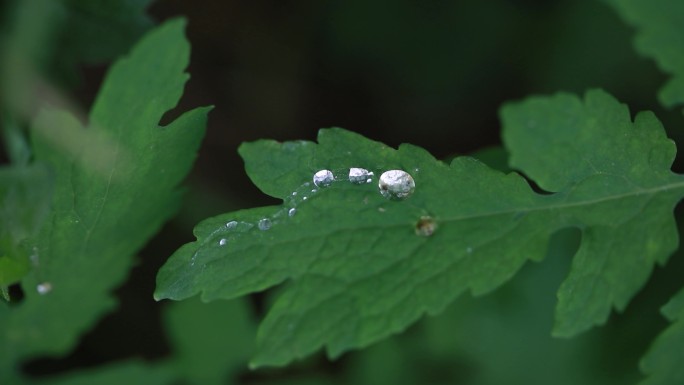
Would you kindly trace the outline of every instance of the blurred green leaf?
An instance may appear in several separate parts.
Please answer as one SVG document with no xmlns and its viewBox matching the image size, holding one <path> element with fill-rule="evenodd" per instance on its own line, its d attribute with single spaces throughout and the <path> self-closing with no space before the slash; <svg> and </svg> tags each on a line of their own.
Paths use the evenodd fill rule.
<svg viewBox="0 0 684 385">
<path fill-rule="evenodd" d="M 253 352 L 253 347 L 256 334 L 256 327 L 246 300 L 218 301 L 211 303 L 203 303 L 198 300 L 189 300 L 173 304 L 166 312 L 166 328 L 172 344 L 174 353 L 172 365 L 182 378 L 193 384 L 223 384 L 239 370 L 247 367 L 247 363 Z"/>
<path fill-rule="evenodd" d="M 124 53 L 147 31 L 153 27 L 153 20 L 145 13 L 152 0 L 62 0 L 61 4 L 64 10 L 62 26 L 56 39 L 58 54 L 53 56 L 53 61 L 48 67 L 53 72 L 60 71 L 54 75 L 61 77 L 74 78 L 76 74 L 77 65 L 82 63 L 93 64 L 103 63 Z"/>
<path fill-rule="evenodd" d="M 174 378 L 172 368 L 166 365 L 159 365 L 149 364 L 133 360 L 133 361 L 122 362 L 96 367 L 98 368 L 87 369 L 72 373 L 58 375 L 45 380 L 26 381 L 27 385 L 34 383 L 44 385 L 111 385 L 134 384 L 157 385 L 168 385 L 173 383 Z"/>
<path fill-rule="evenodd" d="M 684 383 L 684 368 L 681 363 L 684 362 L 684 289 L 678 293 L 663 307 L 662 312 L 672 323 L 669 327 L 658 336 L 640 363 L 641 370 L 647 377 L 640 385 L 675 385 Z"/>
<path fill-rule="evenodd" d="M 245 144 L 239 149 L 251 179 L 262 191 L 284 200 L 283 206 L 257 208 L 224 214 L 201 222 L 195 229 L 196 242 L 186 244 L 174 253 L 158 273 L 156 298 L 184 299 L 201 292 L 205 300 L 237 297 L 288 282 L 259 328 L 257 353 L 252 365 L 281 365 L 306 356 L 324 345 L 332 359 L 348 349 L 363 347 L 406 328 L 425 313 L 436 314 L 467 289 L 476 295 L 487 293 L 509 280 L 528 259 L 541 260 L 551 234 L 565 227 L 581 227 L 584 237 L 570 275 L 560 289 L 555 334 L 571 336 L 605 321 L 613 306 L 621 310 L 646 280 L 656 261 L 663 264 L 678 242 L 672 209 L 684 192 L 682 177 L 669 171 L 676 149 L 652 113 L 640 113 L 632 123 L 628 109 L 603 91 L 591 91 L 583 100 L 567 94 L 535 98 L 503 107 L 504 137 L 511 153 L 511 164 L 522 169 L 544 188 L 556 194 L 537 195 L 520 175 L 496 172 L 470 157 L 458 157 L 447 167 L 416 146 L 403 145 L 397 150 L 341 129 L 320 130 L 318 144 L 302 141 L 281 143 L 265 140 Z M 375 183 L 351 184 L 346 178 L 350 167 L 364 167 L 377 175 L 390 168 L 408 170 L 415 178 L 416 192 L 404 201 L 389 201 L 379 194 Z M 309 182 L 314 172 L 329 168 L 338 177 L 331 187 L 318 189 Z M 437 226 L 430 236 L 420 236 L 426 216 Z"/>
<path fill-rule="evenodd" d="M 7 286 L 18 282 L 30 269 L 31 264 L 30 257 L 32 250 L 24 243 L 31 237 L 35 236 L 43 224 L 49 213 L 53 180 L 48 169 L 40 165 L 27 166 L 0 167 L 0 286 Z"/>
<path fill-rule="evenodd" d="M 637 28 L 638 32 L 635 41 L 636 48 L 640 54 L 654 59 L 662 70 L 672 76 L 665 86 L 660 91 L 659 98 L 664 105 L 669 107 L 684 104 L 684 52 L 682 38 L 684 34 L 684 2 L 677 0 L 605 0 L 617 10 L 625 21 Z"/>
<path fill-rule="evenodd" d="M 69 112 L 55 109 L 43 111 L 34 123 L 32 132 L 35 158 L 53 169 L 55 176 L 54 196 L 49 219 L 29 245 L 34 247 L 38 267 L 21 282 L 26 296 L 23 303 L 13 307 L 0 307 L 0 378 L 11 375 L 14 366 L 21 360 L 39 355 L 58 355 L 68 351 L 80 335 L 116 303 L 110 292 L 122 282 L 133 263 L 133 255 L 177 209 L 181 193 L 177 186 L 191 167 L 204 131 L 207 108 L 200 108 L 184 114 L 168 126 L 160 127 L 158 123 L 164 113 L 175 106 L 181 95 L 188 75 L 183 72 L 189 61 L 189 45 L 183 36 L 184 20 L 174 20 L 163 25 L 142 39 L 128 56 L 113 65 L 104 82 L 85 127 Z"/>
</svg>

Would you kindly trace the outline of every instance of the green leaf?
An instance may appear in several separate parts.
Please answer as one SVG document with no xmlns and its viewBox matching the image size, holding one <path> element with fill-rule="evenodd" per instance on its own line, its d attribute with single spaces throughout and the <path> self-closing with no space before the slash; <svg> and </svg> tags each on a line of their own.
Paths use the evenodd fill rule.
<svg viewBox="0 0 684 385">
<path fill-rule="evenodd" d="M 47 217 L 50 205 L 53 180 L 47 168 L 40 165 L 28 166 L 6 167 L 0 168 L 0 286 L 8 286 L 17 282 L 30 270 L 31 263 L 30 257 L 33 251 L 24 244 L 29 238 L 35 236 Z"/>
<path fill-rule="evenodd" d="M 681 177 L 672 173 L 670 168 L 676 152 L 675 144 L 666 137 L 662 127 L 653 114 L 648 112 L 639 113 L 632 123 L 627 107 L 616 102 L 612 97 L 601 91 L 587 92 L 584 102 L 569 94 L 558 94 L 550 98 L 531 98 L 521 104 L 505 106 L 501 113 L 504 124 L 503 140 L 511 153 L 510 163 L 512 167 L 522 170 L 542 188 L 551 192 L 567 191 L 572 196 L 595 202 L 577 209 L 563 210 L 566 223 L 582 228 L 582 244 L 574 258 L 570 274 L 559 289 L 554 334 L 558 336 L 571 336 L 605 321 L 613 307 L 621 311 L 646 281 L 655 263 L 663 264 L 678 245 L 677 230 L 672 211 L 681 196 Z"/>
<path fill-rule="evenodd" d="M 684 49 L 682 49 L 682 36 L 684 36 L 684 2 L 677 0 L 607 0 L 619 13 L 626 22 L 637 28 L 638 32 L 635 41 L 637 51 L 644 56 L 653 58 L 664 72 L 673 76 L 660 91 L 659 96 L 662 104 L 669 107 L 684 104 Z"/>
<path fill-rule="evenodd" d="M 381 384 L 456 383 L 460 385 L 515 385 L 520 384 L 589 385 L 628 384 L 639 375 L 633 361 L 624 352 L 626 347 L 611 342 L 602 331 L 596 330 L 570 340 L 553 339 L 549 334 L 553 321 L 553 311 L 556 301 L 555 290 L 567 271 L 571 257 L 579 243 L 579 231 L 567 229 L 553 235 L 544 262 L 527 264 L 514 279 L 490 295 L 482 298 L 461 297 L 437 316 L 425 318 L 403 335 L 388 339 L 362 351 L 351 354 L 345 361 L 352 375 L 346 382 L 354 385 Z M 615 366 L 609 366 L 606 357 L 618 357 L 628 363 L 627 370 L 615 370 Z M 634 335 L 634 330 L 626 329 L 625 334 Z"/>
<path fill-rule="evenodd" d="M 643 373 L 648 376 L 640 385 L 674 385 L 684 383 L 684 367 L 681 366 L 684 361 L 684 289 L 681 289 L 662 309 L 662 313 L 673 323 L 659 335 L 655 340 L 647 353 L 642 359 L 640 363 L 640 368 Z"/>
<path fill-rule="evenodd" d="M 48 220 L 30 244 L 36 248 L 37 267 L 22 282 L 26 300 L 16 307 L 0 307 L 0 373 L 9 373 L 19 360 L 39 354 L 62 354 L 70 349 L 78 337 L 116 303 L 111 291 L 122 282 L 133 263 L 133 255 L 177 209 L 181 193 L 177 186 L 189 170 L 204 132 L 207 108 L 196 109 L 183 115 L 167 126 L 161 127 L 157 124 L 164 113 L 175 106 L 181 95 L 188 75 L 183 72 L 189 60 L 189 45 L 183 36 L 184 20 L 173 20 L 156 29 L 140 41 L 128 56 L 115 63 L 109 71 L 90 114 L 87 128 L 68 111 L 54 110 L 43 111 L 34 123 L 32 132 L 35 158 L 51 167 L 55 174 L 54 198 Z"/>
<path fill-rule="evenodd" d="M 283 284 L 283 290 L 259 328 L 258 351 L 251 365 L 281 365 L 306 356 L 325 345 L 330 358 L 350 349 L 363 347 L 402 330 L 426 313 L 435 315 L 467 289 L 476 295 L 488 293 L 510 279 L 528 259 L 542 260 L 550 236 L 560 228 L 575 227 L 582 229 L 583 238 L 570 275 L 561 289 L 555 334 L 573 335 L 605 321 L 612 307 L 622 309 L 646 280 L 655 262 L 664 263 L 678 241 L 672 210 L 684 192 L 684 180 L 669 170 L 675 148 L 652 113 L 641 113 L 631 122 L 628 110 L 602 91 L 591 91 L 582 99 L 564 94 L 507 105 L 502 111 L 506 141 L 515 167 L 520 167 L 552 194 L 536 194 L 521 175 L 500 173 L 469 157 L 458 157 L 447 166 L 416 146 L 403 145 L 396 150 L 341 129 L 320 130 L 317 144 L 303 141 L 283 143 L 265 140 L 245 144 L 239 149 L 251 178 L 261 190 L 284 200 L 283 206 L 257 208 L 225 214 L 201 222 L 194 231 L 198 241 L 184 245 L 172 255 L 158 274 L 156 298 L 184 299 L 201 292 L 203 299 L 233 298 Z M 415 180 L 415 193 L 404 201 L 387 200 L 378 192 L 377 178 L 384 170 L 401 169 L 410 172 Z M 346 180 L 349 167 L 362 167 L 374 172 L 373 183 L 355 185 Z M 310 183 L 312 175 L 320 169 L 331 169 L 338 178 L 330 187 L 317 189 Z M 426 225 L 434 225 L 432 233 L 423 231 Z M 287 215 L 291 207 L 296 209 L 294 216 Z"/>
<path fill-rule="evenodd" d="M 218 301 L 207 304 L 196 300 L 189 300 L 173 304 L 166 312 L 166 327 L 174 350 L 173 366 L 183 379 L 190 383 L 199 384 L 225 384 L 228 378 L 240 369 L 245 368 L 253 350 L 252 346 L 256 332 L 248 302 L 243 300 L 225 301 Z"/>
<path fill-rule="evenodd" d="M 96 64 L 105 62 L 124 53 L 147 31 L 153 27 L 153 21 L 145 12 L 153 0 L 61 0 L 63 15 L 57 33 L 56 45 L 58 53 L 51 58 L 52 62 L 49 67 L 61 77 L 74 78 L 78 76 L 76 70 L 81 63 Z"/>
</svg>

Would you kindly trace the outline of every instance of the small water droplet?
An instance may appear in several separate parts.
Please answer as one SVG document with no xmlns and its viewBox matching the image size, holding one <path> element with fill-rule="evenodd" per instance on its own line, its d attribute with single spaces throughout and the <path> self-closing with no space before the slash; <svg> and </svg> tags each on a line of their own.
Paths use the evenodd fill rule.
<svg viewBox="0 0 684 385">
<path fill-rule="evenodd" d="M 238 223 L 237 221 L 230 221 L 226 223 L 226 227 L 229 229 L 235 229 L 237 227 Z"/>
<path fill-rule="evenodd" d="M 296 209 L 294 208 L 290 208 L 288 211 L 288 216 L 292 217 L 293 216 L 296 214 Z"/>
<path fill-rule="evenodd" d="M 372 174 L 368 170 L 361 168 L 349 168 L 349 181 L 354 184 L 361 184 L 368 183 L 367 181 L 371 179 L 369 176 Z"/>
<path fill-rule="evenodd" d="M 297 195 L 297 191 L 293 191 L 295 192 L 292 192 L 292 196 L 296 196 Z"/>
<path fill-rule="evenodd" d="M 45 283 L 38 284 L 36 288 L 37 292 L 42 295 L 44 295 L 48 293 L 52 290 L 52 284 L 49 282 L 43 282 Z"/>
<path fill-rule="evenodd" d="M 301 199 L 306 200 L 309 198 L 305 196 Z"/>
<path fill-rule="evenodd" d="M 410 196 L 415 191 L 415 183 L 411 175 L 402 170 L 391 170 L 383 173 L 380 177 L 378 186 L 381 194 L 386 198 L 394 200 L 403 200 Z"/>
<path fill-rule="evenodd" d="M 271 228 L 272 224 L 271 220 L 267 218 L 262 218 L 264 219 L 259 220 L 258 224 L 258 228 L 263 231 L 267 230 Z"/>
<path fill-rule="evenodd" d="M 315 193 L 319 190 L 316 189 L 313 189 L 312 188 L 311 193 Z"/>
<path fill-rule="evenodd" d="M 331 185 L 334 181 L 334 177 L 333 173 L 329 170 L 324 170 L 319 171 L 314 174 L 313 179 L 313 183 L 318 187 L 327 187 Z"/>
<path fill-rule="evenodd" d="M 472 247 L 468 247 L 467 246 L 466 251 L 468 254 L 472 254 L 473 250 L 473 248 Z"/>
<path fill-rule="evenodd" d="M 434 233 L 437 228 L 437 224 L 432 217 L 426 216 L 422 216 L 418 221 L 415 226 L 415 233 L 420 236 L 424 236 L 426 237 L 430 236 Z"/>
<path fill-rule="evenodd" d="M 382 213 L 386 212 L 386 209 L 382 207 L 380 207 L 379 206 L 378 211 Z"/>
<path fill-rule="evenodd" d="M 222 246 L 226 245 L 227 241 L 227 239 L 225 238 L 223 238 L 219 240 L 219 245 Z"/>
</svg>

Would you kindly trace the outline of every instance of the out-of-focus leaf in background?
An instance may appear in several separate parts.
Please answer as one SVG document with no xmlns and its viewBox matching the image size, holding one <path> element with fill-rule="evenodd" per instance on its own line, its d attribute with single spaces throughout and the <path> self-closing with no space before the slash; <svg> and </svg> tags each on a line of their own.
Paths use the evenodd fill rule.
<svg viewBox="0 0 684 385">
<path fill-rule="evenodd" d="M 162 115 L 178 103 L 188 76 L 184 71 L 189 61 L 189 45 L 183 35 L 184 21 L 176 20 L 167 23 L 145 37 L 127 57 L 118 61 L 110 70 L 85 126 L 67 111 L 55 109 L 44 110 L 33 124 L 32 135 L 35 159 L 52 169 L 55 181 L 51 212 L 37 235 L 26 242 L 34 253 L 35 269 L 21 282 L 26 298 L 18 306 L 0 308 L 0 374 L 5 378 L 14 374 L 22 360 L 40 355 L 59 355 L 69 351 L 83 332 L 117 303 L 110 293 L 126 276 L 133 263 L 133 255 L 178 208 L 181 196 L 178 185 L 191 167 L 204 132 L 207 108 L 201 108 L 188 112 L 164 127 L 158 126 Z"/>
<path fill-rule="evenodd" d="M 660 100 L 666 107 L 672 107 L 684 104 L 684 2 L 677 0 L 607 0 L 628 23 L 636 27 L 635 47 L 639 53 L 656 61 L 659 67 L 671 77 L 661 89 L 659 95 Z"/>
<path fill-rule="evenodd" d="M 203 303 L 196 299 L 172 304 L 166 311 L 166 329 L 170 338 L 173 352 L 172 365 L 178 376 L 189 383 L 198 385 L 225 384 L 228 379 L 236 380 L 235 375 L 244 369 L 253 352 L 256 333 L 256 325 L 246 300 L 220 301 L 209 303 Z"/>
<path fill-rule="evenodd" d="M 674 385 L 684 382 L 684 368 L 681 361 L 684 357 L 684 290 L 680 290 L 663 308 L 662 313 L 673 323 L 666 329 L 654 340 L 653 344 L 641 362 L 641 370 L 647 377 L 640 385 Z"/>
<path fill-rule="evenodd" d="M 0 287 L 5 287 L 17 282 L 30 270 L 32 249 L 27 247 L 30 238 L 36 235 L 49 213 L 53 180 L 49 171 L 45 166 L 36 165 L 32 166 L 0 167 Z"/>
</svg>

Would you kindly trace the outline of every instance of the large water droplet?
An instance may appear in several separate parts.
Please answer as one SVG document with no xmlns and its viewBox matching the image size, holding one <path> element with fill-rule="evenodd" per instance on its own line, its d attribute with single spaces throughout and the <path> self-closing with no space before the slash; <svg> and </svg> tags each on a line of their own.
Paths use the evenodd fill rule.
<svg viewBox="0 0 684 385">
<path fill-rule="evenodd" d="M 226 223 L 226 227 L 229 229 L 235 229 L 237 227 L 238 223 L 237 221 L 230 221 Z"/>
<path fill-rule="evenodd" d="M 288 211 L 288 215 L 291 217 L 295 215 L 296 213 L 296 209 L 294 208 L 290 208 Z"/>
<path fill-rule="evenodd" d="M 413 193 L 415 189 L 415 182 L 410 174 L 402 170 L 390 170 L 383 173 L 380 177 L 378 186 L 381 194 L 388 199 L 399 200 L 405 199 Z"/>
<path fill-rule="evenodd" d="M 313 177 L 313 182 L 316 186 L 321 187 L 326 187 L 330 186 L 333 182 L 334 181 L 334 177 L 333 173 L 329 170 L 321 170 L 317 172 L 316 172 Z"/>
<path fill-rule="evenodd" d="M 227 241 L 227 239 L 225 238 L 223 238 L 219 240 L 219 245 L 222 246 L 226 245 Z"/>
<path fill-rule="evenodd" d="M 271 220 L 267 218 L 262 218 L 264 219 L 259 220 L 258 224 L 258 228 L 263 231 L 267 230 L 271 228 L 272 224 Z"/>
<path fill-rule="evenodd" d="M 43 282 L 45 283 L 38 284 L 36 287 L 37 292 L 42 295 L 44 295 L 48 293 L 52 290 L 52 284 L 49 282 Z"/>
<path fill-rule="evenodd" d="M 430 236 L 434 233 L 437 228 L 437 224 L 432 217 L 426 216 L 422 216 L 418 221 L 415 226 L 415 233 L 420 236 L 424 236 L 426 237 Z"/>
<path fill-rule="evenodd" d="M 368 183 L 369 177 L 372 173 L 365 169 L 361 168 L 349 168 L 349 181 L 354 184 L 361 184 Z"/>
</svg>

